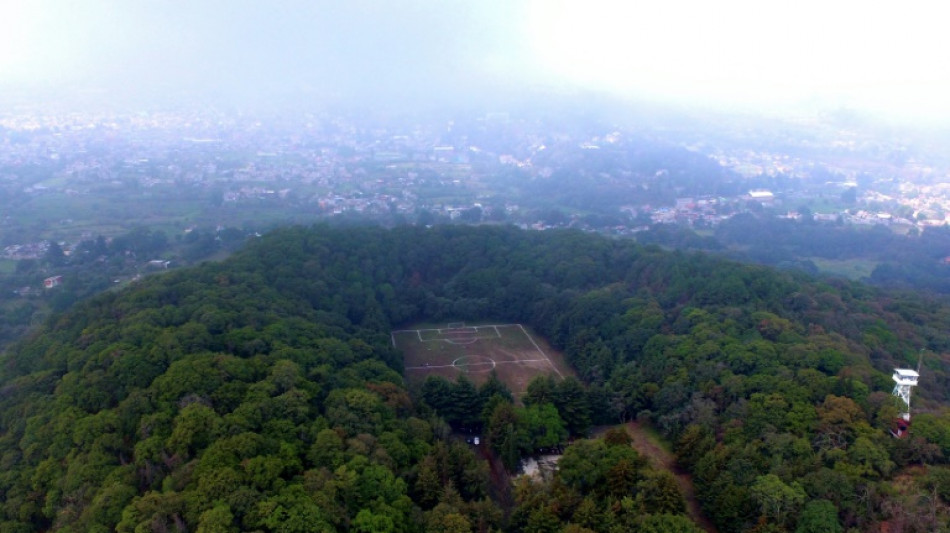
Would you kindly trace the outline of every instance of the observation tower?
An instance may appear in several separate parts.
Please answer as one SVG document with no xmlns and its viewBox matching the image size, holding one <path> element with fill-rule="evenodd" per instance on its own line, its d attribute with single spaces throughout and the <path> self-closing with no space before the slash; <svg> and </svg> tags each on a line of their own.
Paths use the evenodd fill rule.
<svg viewBox="0 0 950 533">
<path fill-rule="evenodd" d="M 894 436 L 900 438 L 905 436 L 910 426 L 911 415 L 910 411 L 912 388 L 918 384 L 919 372 L 914 370 L 898 368 L 894 370 L 892 378 L 895 382 L 895 386 L 893 390 L 893 395 L 901 399 L 900 412 L 899 416 L 896 420 L 895 428 L 891 431 Z"/>
</svg>

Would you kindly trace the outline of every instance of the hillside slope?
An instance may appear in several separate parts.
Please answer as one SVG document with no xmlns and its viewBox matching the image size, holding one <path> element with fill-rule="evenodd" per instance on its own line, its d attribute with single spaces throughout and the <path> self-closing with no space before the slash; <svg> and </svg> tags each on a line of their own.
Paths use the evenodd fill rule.
<svg viewBox="0 0 950 533">
<path fill-rule="evenodd" d="M 596 465 L 568 464 L 550 485 L 526 485 L 516 490 L 514 507 L 503 513 L 488 498 L 488 468 L 466 447 L 447 438 L 449 429 L 427 404 L 403 386 L 401 357 L 388 342 L 392 327 L 415 320 L 496 319 L 529 324 L 565 353 L 587 385 L 530 386 L 527 404 L 543 414 L 547 403 L 575 434 L 590 426 L 648 416 L 675 446 L 678 463 L 693 473 L 698 497 L 720 531 L 811 530 L 811 523 L 871 530 L 883 521 L 925 529 L 948 517 L 945 498 L 950 495 L 950 424 L 939 410 L 946 400 L 949 309 L 917 297 L 889 295 L 850 283 L 818 283 L 797 275 L 571 232 L 527 232 L 501 227 L 341 228 L 319 227 L 276 230 L 225 261 L 144 280 L 125 292 L 103 295 L 51 320 L 42 331 L 4 354 L 0 374 L 0 530 L 7 531 L 469 531 L 550 531 L 566 525 L 574 531 L 619 531 L 635 522 L 645 531 L 684 511 L 674 500 L 664 499 L 666 479 L 617 447 L 588 444 L 605 459 Z M 889 375 L 892 366 L 912 364 L 920 347 L 930 350 L 919 396 L 930 413 L 916 416 L 911 438 L 898 441 L 887 435 L 894 413 Z M 491 430 L 505 411 L 480 390 L 466 415 Z M 904 465 L 928 464 L 895 492 L 885 485 Z M 924 503 L 916 493 L 937 495 Z M 502 453 L 498 432 L 492 447 Z"/>
</svg>

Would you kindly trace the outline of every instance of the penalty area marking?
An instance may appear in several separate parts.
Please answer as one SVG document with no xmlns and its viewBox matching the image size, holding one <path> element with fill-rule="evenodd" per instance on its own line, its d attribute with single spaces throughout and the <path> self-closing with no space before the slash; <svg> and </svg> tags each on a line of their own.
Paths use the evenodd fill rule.
<svg viewBox="0 0 950 533">
<path fill-rule="evenodd" d="M 424 343 L 440 342 L 449 343 L 453 341 L 457 344 L 470 339 L 476 340 L 501 338 L 501 334 L 498 329 L 499 325 L 486 325 L 482 326 L 466 326 L 462 328 L 425 328 L 419 329 L 397 330 L 391 332 L 391 336 L 394 346 L 396 346 L 396 334 L 415 334 L 419 342 Z"/>
</svg>

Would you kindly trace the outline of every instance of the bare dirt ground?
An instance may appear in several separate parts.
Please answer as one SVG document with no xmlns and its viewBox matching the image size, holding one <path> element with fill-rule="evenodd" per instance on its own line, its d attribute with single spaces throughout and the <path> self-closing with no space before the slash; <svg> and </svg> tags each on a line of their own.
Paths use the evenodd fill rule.
<svg viewBox="0 0 950 533">
<path fill-rule="evenodd" d="M 530 332 L 520 324 L 485 324 L 461 326 L 457 323 L 452 326 L 447 325 L 432 327 L 418 325 L 391 332 L 393 346 L 403 352 L 406 376 L 411 380 L 421 381 L 430 375 L 441 376 L 451 380 L 464 373 L 478 385 L 486 381 L 493 370 L 500 378 L 517 397 L 523 394 L 529 382 L 538 375 L 551 374 L 562 377 L 573 374 L 562 355 L 551 349 L 545 340 Z"/>
<path fill-rule="evenodd" d="M 686 502 L 688 514 L 692 520 L 704 530 L 710 533 L 717 533 L 716 528 L 707 517 L 703 514 L 695 494 L 695 490 L 690 474 L 676 465 L 675 458 L 670 452 L 661 446 L 656 436 L 646 427 L 638 422 L 630 422 L 625 426 L 632 439 L 632 444 L 637 451 L 651 462 L 654 467 L 665 469 L 672 473 Z"/>
</svg>

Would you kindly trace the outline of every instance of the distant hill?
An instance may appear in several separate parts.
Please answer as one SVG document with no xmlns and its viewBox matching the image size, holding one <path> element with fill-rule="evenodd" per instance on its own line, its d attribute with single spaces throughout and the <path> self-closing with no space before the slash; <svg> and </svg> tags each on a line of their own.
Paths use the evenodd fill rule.
<svg viewBox="0 0 950 533">
<path fill-rule="evenodd" d="M 950 308 L 917 296 L 895 295 L 846 281 L 816 281 L 806 276 L 571 231 L 527 232 L 508 227 L 346 228 L 316 227 L 275 230 L 224 261 L 149 277 L 120 292 L 103 294 L 50 319 L 40 331 L 6 351 L 0 369 L 0 531 L 616 531 L 694 531 L 672 477 L 649 466 L 617 431 L 569 446 L 553 480 L 506 482 L 495 461 L 514 469 L 517 456 L 567 431 L 582 438 L 591 426 L 637 420 L 654 425 L 671 444 L 679 467 L 692 473 L 702 508 L 720 531 L 877 531 L 883 522 L 906 531 L 935 531 L 950 518 L 950 420 L 946 415 Z M 530 383 L 522 406 L 513 404 L 503 384 L 428 380 L 419 388 L 406 388 L 401 354 L 392 347 L 390 330 L 415 321 L 489 320 L 524 323 L 565 353 L 581 380 L 540 377 Z M 895 440 L 888 433 L 897 410 L 890 392 L 892 367 L 915 365 L 920 348 L 926 355 L 910 438 Z M 487 442 L 475 449 L 451 437 L 460 424 L 479 430 Z"/>
</svg>

